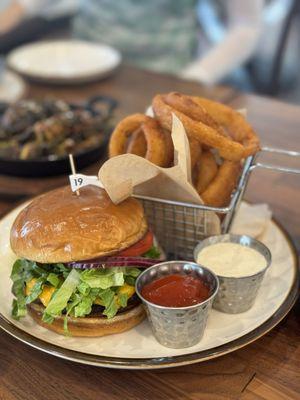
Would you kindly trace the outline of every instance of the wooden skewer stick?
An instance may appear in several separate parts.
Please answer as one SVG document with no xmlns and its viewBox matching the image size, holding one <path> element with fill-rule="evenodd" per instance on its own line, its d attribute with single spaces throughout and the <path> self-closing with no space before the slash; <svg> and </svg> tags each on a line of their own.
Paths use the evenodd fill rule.
<svg viewBox="0 0 300 400">
<path fill-rule="evenodd" d="M 72 154 L 69 154 L 69 160 L 71 168 L 72 174 L 74 175 L 76 174 L 76 170 L 73 156 Z M 78 190 L 76 190 L 77 197 L 78 196 L 80 195 L 80 191 Z"/>
</svg>

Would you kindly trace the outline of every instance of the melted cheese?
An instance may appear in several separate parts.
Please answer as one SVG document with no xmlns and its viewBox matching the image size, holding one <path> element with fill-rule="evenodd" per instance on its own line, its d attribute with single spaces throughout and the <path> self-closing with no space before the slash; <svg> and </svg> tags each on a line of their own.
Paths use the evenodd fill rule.
<svg viewBox="0 0 300 400">
<path fill-rule="evenodd" d="M 43 288 L 42 292 L 38 297 L 42 304 L 46 307 L 50 301 L 52 296 L 55 291 L 55 288 L 52 286 L 44 285 Z M 29 296 L 37 280 L 38 279 L 33 278 L 28 282 L 26 283 L 25 292 L 26 296 Z"/>
</svg>

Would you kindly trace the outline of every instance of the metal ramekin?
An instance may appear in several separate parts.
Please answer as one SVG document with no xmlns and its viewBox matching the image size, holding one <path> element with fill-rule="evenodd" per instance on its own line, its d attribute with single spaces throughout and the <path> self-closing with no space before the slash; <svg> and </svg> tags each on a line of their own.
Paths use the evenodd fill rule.
<svg viewBox="0 0 300 400">
<path fill-rule="evenodd" d="M 267 265 L 264 269 L 254 274 L 241 277 L 227 277 L 218 275 L 220 287 L 217 295 L 213 303 L 213 308 L 226 313 L 234 314 L 244 312 L 250 309 L 254 304 L 257 294 L 266 271 L 271 264 L 271 252 L 264 244 L 255 239 L 245 235 L 224 234 L 210 237 L 202 241 L 195 247 L 194 254 L 194 258 L 197 263 L 198 255 L 202 249 L 213 244 L 230 242 L 231 243 L 237 243 L 251 248 L 257 251 L 264 256 Z M 223 257 L 221 253 L 219 257 Z"/>
<path fill-rule="evenodd" d="M 219 286 L 218 277 L 208 269 L 192 262 L 184 261 L 170 261 L 157 264 L 147 269 L 137 278 L 136 285 L 136 292 L 142 301 L 145 307 L 151 326 L 153 333 L 158 342 L 167 347 L 176 348 L 181 348 L 193 346 L 200 341 L 203 335 L 209 312 L 211 308 L 213 300 L 217 293 Z M 167 307 L 154 304 L 144 299 L 141 294 L 141 290 L 144 285 L 156 279 L 171 274 L 183 274 L 201 278 L 210 287 L 210 297 L 203 302 L 187 307 Z"/>
</svg>

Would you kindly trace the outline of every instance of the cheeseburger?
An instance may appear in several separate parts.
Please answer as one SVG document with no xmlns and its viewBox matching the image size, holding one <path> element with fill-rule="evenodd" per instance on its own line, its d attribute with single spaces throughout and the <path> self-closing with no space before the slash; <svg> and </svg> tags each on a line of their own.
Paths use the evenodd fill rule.
<svg viewBox="0 0 300 400">
<path fill-rule="evenodd" d="M 68 186 L 56 189 L 37 198 L 21 211 L 14 222 L 11 231 L 10 241 L 12 249 L 18 258 L 13 267 L 11 277 L 13 284 L 12 290 L 15 297 L 12 314 L 17 319 L 29 313 L 37 323 L 58 333 L 68 333 L 75 336 L 100 336 L 125 331 L 137 325 L 144 317 L 144 311 L 135 293 L 135 281 L 141 269 L 154 264 L 160 256 L 158 249 L 153 245 L 153 235 L 148 229 L 142 206 L 135 198 L 129 198 L 117 205 L 113 204 L 104 190 L 94 186 L 88 186 L 80 189 L 80 195 L 73 194 Z"/>
</svg>

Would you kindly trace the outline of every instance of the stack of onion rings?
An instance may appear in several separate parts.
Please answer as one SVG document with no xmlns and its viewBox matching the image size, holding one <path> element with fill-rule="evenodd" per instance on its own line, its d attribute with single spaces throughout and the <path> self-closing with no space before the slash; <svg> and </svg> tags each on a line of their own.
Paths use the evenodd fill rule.
<svg viewBox="0 0 300 400">
<path fill-rule="evenodd" d="M 226 105 L 200 97 L 188 96 L 174 92 L 166 94 L 158 94 L 153 99 L 152 106 L 155 117 L 150 117 L 143 114 L 135 114 L 127 117 L 118 124 L 111 137 L 109 147 L 109 157 L 127 153 L 131 153 L 143 157 L 161 167 L 169 167 L 173 165 L 174 150 L 171 135 L 173 113 L 180 119 L 184 126 L 189 139 L 193 180 L 194 185 L 205 204 L 217 207 L 222 207 L 227 205 L 236 186 L 241 170 L 241 163 L 243 159 L 256 153 L 260 149 L 258 137 L 252 128 L 241 114 Z"/>
</svg>

